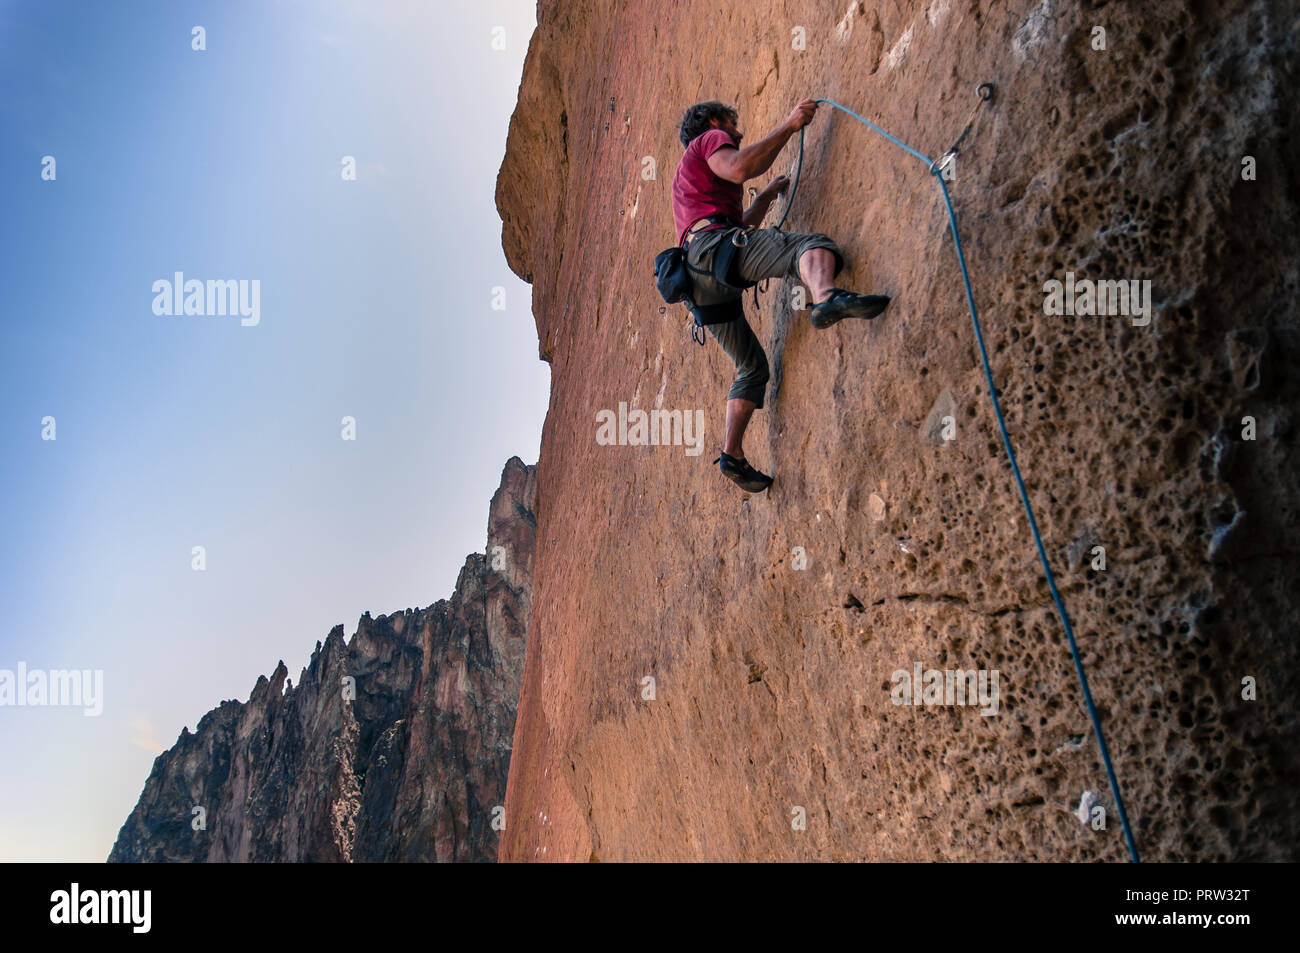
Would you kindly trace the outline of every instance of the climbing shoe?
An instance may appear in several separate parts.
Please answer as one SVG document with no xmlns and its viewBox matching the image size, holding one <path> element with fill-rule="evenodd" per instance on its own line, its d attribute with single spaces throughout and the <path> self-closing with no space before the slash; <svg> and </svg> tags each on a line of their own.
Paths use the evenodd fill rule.
<svg viewBox="0 0 1300 953">
<path fill-rule="evenodd" d="M 818 329 L 825 329 L 846 318 L 871 319 L 881 314 L 891 299 L 885 295 L 866 295 L 854 293 L 843 289 L 834 288 L 827 299 L 814 307 L 811 313 L 811 324 Z"/>
<path fill-rule="evenodd" d="M 756 470 L 744 460 L 739 460 L 723 452 L 719 458 L 715 459 L 714 463 L 721 463 L 721 473 L 733 482 L 743 490 L 754 493 L 766 490 L 773 483 L 773 478 Z"/>
</svg>

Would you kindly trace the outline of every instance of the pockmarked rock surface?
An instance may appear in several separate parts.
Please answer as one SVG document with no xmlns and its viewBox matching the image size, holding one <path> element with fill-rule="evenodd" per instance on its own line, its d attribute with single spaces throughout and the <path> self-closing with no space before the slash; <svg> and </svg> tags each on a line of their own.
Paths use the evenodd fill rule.
<svg viewBox="0 0 1300 953">
<path fill-rule="evenodd" d="M 750 145 L 806 97 L 834 98 L 932 157 L 948 149 L 967 118 L 978 82 L 998 86 L 960 150 L 950 185 L 997 386 L 1049 557 L 1069 610 L 1143 858 L 1155 860 L 1297 860 L 1297 454 L 1295 442 L 1298 266 L 1296 58 L 1300 17 L 1293 2 L 987 2 L 636 4 L 542 0 L 496 191 L 509 266 L 532 285 L 540 354 L 551 366 L 553 392 L 539 459 L 537 574 L 500 857 L 506 860 L 1124 860 L 1127 853 L 1096 743 L 992 412 L 940 193 L 923 163 L 827 105 L 808 128 L 802 185 L 786 228 L 831 234 L 851 259 L 839 284 L 895 296 L 884 318 L 814 331 L 788 279 L 745 308 L 773 366 L 768 406 L 754 416 L 745 451 L 776 482 L 765 496 L 745 497 L 712 468 L 732 366 L 715 343 L 691 344 L 682 305 L 663 308 L 650 274 L 653 255 L 674 241 L 669 192 L 683 109 L 706 98 L 736 104 Z M 706 447 L 598 445 L 595 418 L 623 401 L 636 408 L 706 409 Z M 998 705 L 898 704 L 900 678 L 920 669 L 998 673 Z M 1135 281 L 1151 295 L 1146 314 L 1049 313 L 1049 281 Z M 797 135 L 766 177 L 794 172 Z"/>
<path fill-rule="evenodd" d="M 490 505 L 486 553 L 468 556 L 452 596 L 429 607 L 373 618 L 363 615 L 350 642 L 339 625 L 317 647 L 296 685 L 286 684 L 287 670 L 282 660 L 269 679 L 260 676 L 247 702 L 224 701 L 156 760 L 138 804 L 121 829 L 109 861 L 492 861 L 496 858 L 502 805 L 525 648 L 535 545 L 535 469 L 511 457 Z"/>
</svg>

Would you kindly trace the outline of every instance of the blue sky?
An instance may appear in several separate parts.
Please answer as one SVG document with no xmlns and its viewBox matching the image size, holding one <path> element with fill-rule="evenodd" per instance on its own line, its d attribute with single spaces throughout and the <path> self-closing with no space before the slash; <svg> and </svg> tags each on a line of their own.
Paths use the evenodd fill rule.
<svg viewBox="0 0 1300 953">
<path fill-rule="evenodd" d="M 416 0 L 0 2 L 0 194 L 4 307 L 0 317 L 0 522 L 0 669 L 103 669 L 104 714 L 89 719 L 77 708 L 0 706 L 0 860 L 103 860 L 142 788 L 155 755 L 224 698 L 246 699 L 256 679 L 284 659 L 295 682 L 317 641 L 339 622 L 351 633 L 359 616 L 427 605 L 450 594 L 466 554 L 484 549 L 488 503 L 509 455 L 536 462 L 550 381 L 538 356 L 529 289 L 506 268 L 493 193 L 536 9 L 531 2 L 434 3 Z M 260 322 L 245 327 L 236 315 L 154 315 L 154 282 L 180 272 L 188 279 L 259 281 Z M 191 569 L 192 547 L 205 547 L 206 570 Z M 342 179 L 343 156 L 355 156 L 356 181 Z M 356 440 L 341 439 L 343 417 L 356 418 Z M 204 26 L 206 50 L 192 50 L 193 26 Z M 43 418 L 54 417 L 57 440 L 42 440 Z M 43 156 L 55 158 L 55 180 L 42 179 Z M 505 287 L 505 310 L 491 308 L 494 287 Z"/>
</svg>

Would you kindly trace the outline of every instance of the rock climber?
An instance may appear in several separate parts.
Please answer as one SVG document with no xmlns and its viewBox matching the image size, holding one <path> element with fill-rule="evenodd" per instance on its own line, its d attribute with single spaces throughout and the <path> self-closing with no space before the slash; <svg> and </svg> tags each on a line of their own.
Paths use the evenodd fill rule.
<svg viewBox="0 0 1300 953">
<path fill-rule="evenodd" d="M 722 474 L 748 492 L 767 490 L 774 479 L 753 468 L 745 458 L 742 439 L 754 410 L 762 407 L 770 371 L 765 351 L 744 316 L 741 301 L 744 288 L 764 279 L 788 276 L 804 281 L 813 299 L 811 325 L 822 330 L 845 318 L 875 318 L 889 303 L 889 296 L 855 293 L 832 285 L 845 263 L 837 244 L 825 234 L 789 233 L 776 228 L 758 228 L 772 202 L 787 191 L 790 182 L 784 174 L 773 179 L 742 213 L 743 183 L 767 172 L 790 137 L 813 120 L 818 104 L 814 99 L 800 102 L 778 128 L 748 148 L 739 148 L 744 136 L 738 129 L 739 111 L 715 100 L 691 105 L 681 123 L 680 138 L 686 150 L 672 181 L 673 212 L 678 241 L 685 250 L 696 305 L 726 317 L 705 325 L 737 367 L 727 400 L 724 448 L 718 460 Z M 717 253 L 730 259 L 725 270 L 729 283 L 714 278 Z"/>
</svg>

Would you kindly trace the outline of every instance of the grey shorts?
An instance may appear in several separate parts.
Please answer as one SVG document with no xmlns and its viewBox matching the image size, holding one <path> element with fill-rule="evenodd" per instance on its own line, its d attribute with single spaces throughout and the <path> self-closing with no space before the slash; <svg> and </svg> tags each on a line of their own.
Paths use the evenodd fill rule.
<svg viewBox="0 0 1300 953">
<path fill-rule="evenodd" d="M 797 262 L 809 249 L 826 248 L 835 256 L 835 276 L 845 266 L 842 252 L 832 239 L 821 233 L 801 234 L 769 228 L 750 230 L 748 243 L 737 251 L 739 273 L 746 281 L 760 281 L 770 278 L 790 277 L 801 280 Z M 745 399 L 763 408 L 766 387 L 770 374 L 765 352 L 745 318 L 740 317 L 732 321 L 705 326 L 735 364 L 736 375 L 727 399 Z M 705 232 L 691 239 L 687 247 L 687 262 L 691 266 L 709 273 L 691 272 L 694 299 L 697 305 L 708 305 L 741 299 L 743 292 L 719 283 L 711 276 L 715 251 L 720 241 L 729 240 L 735 229 L 725 228 Z"/>
</svg>

